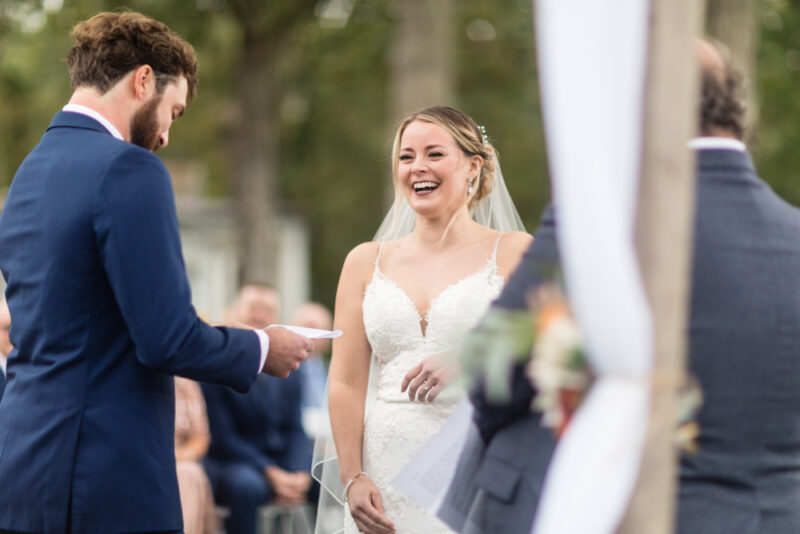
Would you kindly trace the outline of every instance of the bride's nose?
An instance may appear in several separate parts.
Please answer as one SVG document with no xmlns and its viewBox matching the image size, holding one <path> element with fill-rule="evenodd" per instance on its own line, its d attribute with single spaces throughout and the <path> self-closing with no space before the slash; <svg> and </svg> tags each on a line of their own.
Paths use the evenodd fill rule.
<svg viewBox="0 0 800 534">
<path fill-rule="evenodd" d="M 411 166 L 411 170 L 412 174 L 419 174 L 423 173 L 427 171 L 427 166 L 422 158 L 416 158 Z"/>
</svg>

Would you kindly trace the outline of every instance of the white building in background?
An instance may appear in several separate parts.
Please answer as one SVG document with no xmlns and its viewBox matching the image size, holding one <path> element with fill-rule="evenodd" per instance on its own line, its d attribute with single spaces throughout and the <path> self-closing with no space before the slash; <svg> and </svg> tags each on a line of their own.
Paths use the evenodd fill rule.
<svg viewBox="0 0 800 534">
<path fill-rule="evenodd" d="M 204 196 L 206 176 L 203 166 L 188 162 L 168 161 L 167 165 L 173 179 L 184 259 L 191 287 L 193 304 L 200 315 L 210 321 L 221 320 L 225 308 L 231 304 L 238 289 L 238 276 L 240 264 L 233 203 L 225 199 L 210 199 Z M 299 306 L 310 299 L 310 241 L 307 228 L 301 219 L 295 217 L 279 216 L 278 253 L 275 284 L 281 298 L 283 321 L 287 320 Z"/>
<path fill-rule="evenodd" d="M 185 264 L 191 287 L 193 303 L 199 314 L 212 321 L 221 319 L 224 309 L 234 300 L 238 285 L 239 260 L 237 250 L 238 244 L 232 206 L 228 201 L 178 197 L 177 202 L 178 214 Z M 277 269 L 275 284 L 281 297 L 283 320 L 289 317 L 302 304 L 310 299 L 310 256 L 308 230 L 300 219 L 282 216 L 279 221 Z"/>
</svg>

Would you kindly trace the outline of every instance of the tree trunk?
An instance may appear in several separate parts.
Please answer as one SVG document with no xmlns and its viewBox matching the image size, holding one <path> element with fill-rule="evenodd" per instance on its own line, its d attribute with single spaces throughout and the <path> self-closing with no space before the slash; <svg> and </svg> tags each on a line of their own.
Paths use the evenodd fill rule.
<svg viewBox="0 0 800 534">
<path fill-rule="evenodd" d="M 730 51 L 734 64 L 741 72 L 746 83 L 747 114 L 745 122 L 749 138 L 757 129 L 759 113 L 758 104 L 758 94 L 756 81 L 756 57 L 760 26 L 757 17 L 758 4 L 756 0 L 708 0 L 708 7 L 706 21 L 706 25 L 709 36 L 723 43 Z"/>
<path fill-rule="evenodd" d="M 454 28 L 455 12 L 453 0 L 395 0 L 394 7 L 396 19 L 390 47 L 390 120 L 394 122 L 412 112 L 429 105 L 452 105 L 454 81 L 454 51 L 455 39 Z M 388 188 L 388 201 L 393 200 L 392 188 Z"/>
<path fill-rule="evenodd" d="M 628 511 L 618 532 L 626 534 L 667 534 L 674 530 L 676 479 L 676 451 L 673 443 L 676 410 L 675 393 L 685 374 L 686 322 L 688 313 L 690 264 L 695 187 L 693 161 L 685 143 L 695 134 L 697 121 L 698 71 L 694 39 L 701 24 L 702 0 L 679 2 L 672 0 L 652 0 L 648 72 L 645 102 L 644 140 L 636 235 L 638 252 L 646 291 L 653 315 L 655 343 L 650 422 L 639 476 Z"/>
<path fill-rule="evenodd" d="M 227 0 L 243 36 L 237 80 L 238 120 L 230 139 L 236 212 L 239 236 L 241 265 L 240 282 L 276 283 L 279 208 L 278 195 L 279 149 L 279 107 L 285 73 L 281 63 L 293 30 L 313 16 L 316 0 L 293 0 L 289 2 L 266 2 L 262 0 Z"/>
<path fill-rule="evenodd" d="M 240 278 L 242 283 L 253 282 L 275 283 L 278 214 L 276 198 L 278 165 L 278 129 L 277 114 L 279 87 L 276 70 L 278 53 L 275 43 L 266 34 L 245 27 L 244 43 L 240 70 L 238 78 L 237 97 L 239 109 L 239 120 L 232 137 L 232 148 L 237 222 L 241 249 L 241 263 Z"/>
</svg>

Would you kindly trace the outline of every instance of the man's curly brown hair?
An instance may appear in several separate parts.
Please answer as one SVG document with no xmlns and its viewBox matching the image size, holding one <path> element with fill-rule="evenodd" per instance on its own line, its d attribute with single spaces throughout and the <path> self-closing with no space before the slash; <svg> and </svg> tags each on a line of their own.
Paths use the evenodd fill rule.
<svg viewBox="0 0 800 534">
<path fill-rule="evenodd" d="M 742 95 L 742 77 L 731 65 L 727 58 L 723 55 L 726 64 L 724 73 L 710 68 L 703 68 L 701 74 L 702 89 L 700 107 L 700 131 L 702 135 L 713 135 L 716 130 L 723 130 L 729 132 L 739 139 L 743 138 L 745 131 L 745 107 Z"/>
<path fill-rule="evenodd" d="M 154 71 L 157 91 L 160 95 L 168 83 L 181 76 L 185 77 L 188 83 L 188 100 L 193 99 L 197 84 L 197 60 L 193 47 L 162 23 L 139 13 L 131 12 L 113 13 L 104 11 L 76 25 L 71 34 L 75 42 L 67 57 L 73 89 L 83 86 L 94 87 L 104 94 L 129 72 L 143 65 L 149 65 Z"/>
</svg>

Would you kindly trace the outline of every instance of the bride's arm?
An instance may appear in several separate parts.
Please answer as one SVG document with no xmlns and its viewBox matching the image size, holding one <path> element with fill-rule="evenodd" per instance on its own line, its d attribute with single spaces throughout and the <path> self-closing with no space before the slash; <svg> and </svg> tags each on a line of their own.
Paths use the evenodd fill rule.
<svg viewBox="0 0 800 534">
<path fill-rule="evenodd" d="M 365 400 L 368 382 L 371 351 L 366 335 L 363 322 L 362 300 L 366 284 L 371 275 L 378 247 L 376 243 L 367 243 L 359 246 L 349 253 L 342 269 L 335 303 L 334 328 L 343 331 L 343 335 L 333 341 L 331 366 L 329 373 L 329 406 L 332 430 L 338 457 L 342 482 L 345 486 L 362 471 L 362 446 Z M 360 529 L 365 532 L 386 533 L 394 532 L 393 524 L 384 516 L 379 492 L 366 475 L 357 477 L 347 488 L 347 495 L 353 517 Z"/>
</svg>

